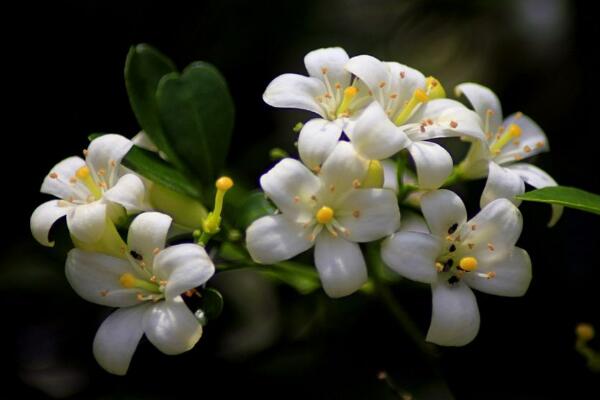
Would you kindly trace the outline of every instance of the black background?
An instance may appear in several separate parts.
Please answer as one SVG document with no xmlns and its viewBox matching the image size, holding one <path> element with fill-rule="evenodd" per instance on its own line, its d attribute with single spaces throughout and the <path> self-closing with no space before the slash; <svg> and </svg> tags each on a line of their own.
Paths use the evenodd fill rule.
<svg viewBox="0 0 600 400">
<path fill-rule="evenodd" d="M 519 399 L 596 398 L 599 392 L 600 376 L 587 370 L 584 360 L 574 351 L 574 326 L 586 320 L 600 328 L 600 256 L 600 217 L 567 209 L 558 226 L 548 230 L 549 206 L 525 204 L 521 207 L 526 221 L 520 244 L 533 259 L 534 279 L 525 298 L 513 299 L 477 294 L 482 320 L 480 335 L 465 348 L 440 348 L 433 362 L 423 357 L 380 303 L 361 294 L 335 302 L 318 293 L 303 298 L 290 289 L 276 288 L 254 276 L 240 275 L 247 295 L 260 305 L 250 311 L 256 330 L 244 336 L 244 310 L 229 302 L 222 318 L 206 328 L 204 337 L 193 351 L 177 357 L 164 356 L 145 341 L 141 342 L 126 378 L 112 377 L 96 365 L 91 352 L 93 334 L 109 310 L 77 299 L 63 278 L 64 251 L 43 249 L 32 240 L 27 222 L 33 209 L 48 198 L 38 193 L 40 183 L 52 165 L 86 147 L 89 132 L 117 132 L 131 137 L 139 129 L 128 103 L 122 76 L 125 57 L 130 45 L 147 41 L 174 59 L 180 69 L 193 60 L 212 61 L 226 76 L 236 105 L 236 127 L 229 163 L 239 178 L 256 185 L 258 176 L 270 165 L 268 150 L 278 145 L 293 153 L 293 123 L 308 118 L 305 113 L 271 109 L 260 98 L 269 81 L 283 72 L 303 72 L 303 54 L 315 48 L 340 44 L 352 55 L 366 53 L 411 65 L 441 79 L 450 95 L 453 85 L 470 79 L 491 86 L 501 98 L 506 115 L 520 109 L 539 123 L 548 135 L 552 150 L 535 161 L 561 183 L 600 193 L 597 113 L 600 108 L 597 53 L 598 25 L 592 2 L 540 1 L 390 1 L 226 1 L 146 2 L 78 1 L 23 5 L 4 14 L 5 116 L 3 135 L 2 245 L 0 257 L 0 333 L 3 398 L 44 398 L 48 396 L 97 399 L 140 399 L 230 397 L 355 399 L 397 397 L 376 375 L 385 369 L 401 391 L 408 391 L 418 399 Z M 403 282 L 394 293 L 424 333 L 430 318 L 430 295 L 427 287 Z M 481 182 L 459 188 L 476 212 Z M 230 340 L 244 341 L 266 336 L 265 343 L 250 350 L 237 350 Z M 225 276 L 220 284 L 230 288 L 241 283 Z"/>
</svg>

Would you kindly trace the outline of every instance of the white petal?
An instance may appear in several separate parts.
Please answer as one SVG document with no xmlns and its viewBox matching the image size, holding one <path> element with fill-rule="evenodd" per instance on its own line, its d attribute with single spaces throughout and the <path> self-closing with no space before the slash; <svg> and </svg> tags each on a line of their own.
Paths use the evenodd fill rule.
<svg viewBox="0 0 600 400">
<path fill-rule="evenodd" d="M 107 223 L 106 208 L 106 204 L 97 201 L 87 204 L 79 205 L 72 207 L 67 215 L 67 225 L 71 234 L 83 242 L 91 243 L 99 240 L 104 232 Z"/>
<path fill-rule="evenodd" d="M 419 232 L 422 233 L 431 234 L 427 224 L 424 219 L 421 215 L 415 212 L 408 209 L 402 210 L 401 221 L 401 231 Z"/>
<path fill-rule="evenodd" d="M 509 165 L 507 168 L 519 175 L 526 183 L 537 189 L 550 186 L 557 186 L 557 182 L 547 173 L 534 165 L 525 163 L 518 163 Z M 552 216 L 548 226 L 551 227 L 557 223 L 563 212 L 564 207 L 559 205 L 552 205 Z"/>
<path fill-rule="evenodd" d="M 397 106 L 392 111 L 398 111 L 402 108 L 406 101 L 409 101 L 417 88 L 425 89 L 426 85 L 426 80 L 423 74 L 419 71 L 408 66 L 395 62 L 385 62 L 385 64 L 388 69 L 388 81 L 386 87 L 389 94 L 393 93 L 399 95 L 394 101 Z M 395 115 L 397 112 L 392 112 L 391 115 Z"/>
<path fill-rule="evenodd" d="M 305 222 L 309 221 L 313 217 L 312 213 L 311 196 L 315 195 L 321 188 L 321 184 L 318 178 L 311 172 L 299 161 L 291 158 L 287 158 L 280 161 L 268 172 L 261 176 L 260 181 L 261 186 L 265 193 L 288 218 Z"/>
<path fill-rule="evenodd" d="M 154 263 L 154 273 L 162 279 L 167 281 L 165 289 L 165 295 L 167 299 L 171 299 L 193 288 L 203 285 L 214 274 L 215 270 L 214 264 L 202 246 L 190 243 L 186 243 L 169 247 L 161 251 L 156 257 Z"/>
<path fill-rule="evenodd" d="M 102 168 L 105 172 L 105 176 L 108 181 L 109 187 L 113 184 L 112 180 L 116 178 L 116 174 L 115 170 L 119 167 L 122 159 L 129 151 L 133 145 L 132 141 L 118 134 L 105 134 L 93 140 L 88 147 L 86 162 L 91 169 L 93 174 L 97 175 Z"/>
<path fill-rule="evenodd" d="M 488 131 L 494 133 L 495 133 L 502 122 L 503 115 L 502 114 L 501 104 L 497 96 L 488 88 L 475 83 L 464 83 L 456 86 L 455 90 L 456 96 L 460 96 L 462 93 L 467 98 L 483 122 L 489 117 L 489 124 Z M 491 115 L 487 117 L 488 110 L 492 111 Z"/>
<path fill-rule="evenodd" d="M 375 159 L 379 160 L 393 155 L 408 145 L 409 141 L 405 133 L 388 119 L 381 105 L 377 102 L 373 102 L 365 109 L 356 122 L 351 131 L 348 132 L 351 141 L 358 153 L 369 159 Z"/>
<path fill-rule="evenodd" d="M 344 66 L 349 59 L 348 55 L 345 50 L 339 47 L 332 47 L 319 49 L 309 52 L 304 59 L 305 66 L 310 76 L 316 78 L 323 80 L 324 76 L 323 71 L 326 70 L 326 75 L 332 87 L 339 83 L 343 89 L 350 84 L 350 73 L 344 70 Z"/>
<path fill-rule="evenodd" d="M 355 181 L 361 182 L 365 178 L 368 167 L 368 161 L 362 157 L 358 155 L 351 144 L 347 142 L 339 142 L 336 146 L 334 150 L 323 164 L 319 175 L 326 189 L 325 193 L 329 193 L 334 197 L 342 194 L 353 187 Z"/>
<path fill-rule="evenodd" d="M 507 168 L 501 167 L 493 161 L 489 163 L 488 172 L 489 170 L 487 181 L 480 200 L 480 206 L 482 207 L 499 198 L 505 198 L 511 201 L 514 205 L 519 205 L 521 202 L 514 197 L 525 192 L 525 186 L 523 181 L 519 175 Z"/>
<path fill-rule="evenodd" d="M 499 164 L 509 163 L 536 155 L 542 152 L 549 151 L 548 139 L 542 129 L 531 119 L 525 115 L 521 114 L 512 114 L 504 120 L 503 125 L 506 129 L 512 124 L 518 125 L 521 129 L 521 136 L 516 140 L 506 145 L 502 150 L 499 155 L 495 156 L 494 160 Z"/>
<path fill-rule="evenodd" d="M 268 86 L 263 95 L 263 100 L 268 104 L 274 107 L 285 108 L 294 108 L 306 110 L 314 112 L 325 118 L 327 117 L 322 106 L 317 102 L 316 98 L 323 95 L 328 91 L 321 80 L 315 78 L 302 76 L 297 74 L 283 74 L 274 79 Z"/>
<path fill-rule="evenodd" d="M 516 206 L 506 199 L 497 199 L 487 205 L 473 218 L 466 224 L 471 227 L 475 226 L 477 230 L 465 229 L 463 236 L 462 241 L 466 243 L 472 243 L 474 246 L 472 251 L 473 255 L 481 262 L 485 262 L 495 259 L 505 257 L 511 252 L 520 235 L 522 228 L 522 216 L 519 210 Z"/>
<path fill-rule="evenodd" d="M 183 301 L 181 297 L 177 297 L 170 301 L 161 301 L 148 308 L 143 319 L 143 328 L 146 335 L 150 341 L 162 352 L 169 355 L 179 354 L 193 348 L 202 335 L 202 327 Z"/>
<path fill-rule="evenodd" d="M 451 156 L 444 148 L 437 144 L 429 142 L 423 141 L 421 142 L 414 142 L 409 145 L 408 149 L 415 163 L 420 188 L 425 189 L 434 189 L 440 187 L 452 172 L 453 164 Z"/>
<path fill-rule="evenodd" d="M 119 279 L 124 273 L 129 273 L 140 279 L 144 278 L 140 271 L 134 268 L 128 261 L 99 253 L 85 251 L 73 248 L 68 254 L 65 267 L 65 271 L 67 279 L 77 294 L 90 302 L 113 307 L 125 307 L 138 304 L 137 294 L 145 291 L 135 288 L 127 289 L 121 286 Z"/>
<path fill-rule="evenodd" d="M 30 219 L 30 226 L 32 234 L 37 241 L 44 246 L 53 247 L 54 245 L 54 241 L 50 241 L 48 236 L 51 228 L 56 221 L 67 214 L 69 208 L 64 206 L 59 206 L 59 200 L 51 200 L 42 204 L 35 209 Z"/>
<path fill-rule="evenodd" d="M 461 175 L 467 179 L 479 179 L 487 176 L 488 172 L 488 165 L 491 159 L 491 156 L 487 142 L 476 140 L 471 143 L 469 150 L 464 160 L 459 165 Z"/>
<path fill-rule="evenodd" d="M 341 127 L 336 123 L 323 119 L 313 119 L 304 124 L 298 138 L 298 149 L 301 160 L 312 170 L 318 170 L 328 155 L 332 152 L 340 137 L 342 132 Z"/>
<path fill-rule="evenodd" d="M 131 139 L 132 143 L 137 146 L 150 151 L 157 152 L 159 151 L 155 144 L 154 143 L 150 138 L 144 131 L 141 131 Z"/>
<path fill-rule="evenodd" d="M 258 219 L 249 226 L 246 232 L 246 236 L 247 248 L 254 261 L 264 264 L 270 264 L 289 259 L 306 250 L 312 247 L 313 243 L 309 239 L 310 232 L 303 228 L 302 224 L 292 222 L 282 215 L 277 215 L 273 216 L 266 216 Z"/>
<path fill-rule="evenodd" d="M 336 210 L 335 218 L 347 231 L 344 238 L 353 242 L 367 242 L 375 240 L 392 233 L 398 229 L 400 222 L 400 211 L 398 207 L 398 202 L 395 193 L 388 189 L 359 189 L 350 192 L 344 199 L 341 205 Z"/>
<path fill-rule="evenodd" d="M 528 288 L 531 281 L 532 275 L 531 261 L 529 256 L 525 250 L 516 247 L 507 256 L 488 263 L 481 263 L 476 272 L 482 273 L 495 272 L 494 278 L 487 279 L 471 273 L 465 275 L 463 279 L 470 287 L 486 293 L 497 295 L 514 297 L 524 295 Z"/>
<path fill-rule="evenodd" d="M 423 140 L 441 137 L 468 137 L 479 140 L 484 140 L 485 138 L 482 128 L 481 121 L 478 115 L 457 101 L 449 99 L 436 99 L 426 103 L 415 112 L 407 122 L 410 127 L 407 131 L 411 140 Z M 428 121 L 432 124 L 423 124 L 423 121 Z"/>
<path fill-rule="evenodd" d="M 476 299 L 471 289 L 465 284 L 461 282 L 451 285 L 444 281 L 440 281 L 432 286 L 432 321 L 427 335 L 426 340 L 430 342 L 445 346 L 464 346 L 473 340 L 476 336 L 479 330 L 480 320 Z"/>
<path fill-rule="evenodd" d="M 318 270 L 321 282 L 324 290 L 329 297 L 337 298 L 349 295 L 360 289 L 367 280 L 367 271 L 365 262 L 362 253 L 358 244 L 350 242 L 339 237 L 334 237 L 325 230 L 317 237 L 314 256 L 316 266 Z"/>
<path fill-rule="evenodd" d="M 129 250 L 135 252 L 142 257 L 145 264 L 151 269 L 154 264 L 155 253 L 159 250 L 162 250 L 165 246 L 169 229 L 172 222 L 172 218 L 165 214 L 157 212 L 147 212 L 141 214 L 134 219 L 130 226 L 127 239 Z"/>
<path fill-rule="evenodd" d="M 143 334 L 143 327 L 142 322 L 144 314 L 148 306 L 146 304 L 133 307 L 118 309 L 106 318 L 98 330 L 94 339 L 93 346 L 93 353 L 99 365 L 107 371 L 113 374 L 120 375 L 126 375 L 132 357 Z"/>
<path fill-rule="evenodd" d="M 368 55 L 360 55 L 351 58 L 346 65 L 345 69 L 356 76 L 362 81 L 374 92 L 379 90 L 380 84 L 381 82 L 388 83 L 389 71 L 385 64 L 376 58 Z"/>
<path fill-rule="evenodd" d="M 384 181 L 383 188 L 389 189 L 393 191 L 394 193 L 398 193 L 399 187 L 398 183 L 397 168 L 397 163 L 391 159 L 381 160 L 381 164 L 383 168 L 384 176 Z"/>
<path fill-rule="evenodd" d="M 465 223 L 467 219 L 467 213 L 463 202 L 460 197 L 450 190 L 444 189 L 440 189 L 428 193 L 422 196 L 421 201 L 422 212 L 433 235 L 444 238 L 449 234 L 452 234 L 450 228 L 457 229 Z"/>
<path fill-rule="evenodd" d="M 383 241 L 381 247 L 381 256 L 386 265 L 399 274 L 409 279 L 420 282 L 427 283 L 432 283 L 436 281 L 437 277 L 437 271 L 435 267 L 436 258 L 442 253 L 442 239 L 424 233 L 404 231 L 400 231 Z"/>
<path fill-rule="evenodd" d="M 40 190 L 43 193 L 50 194 L 62 199 L 68 199 L 71 197 L 79 199 L 86 199 L 89 194 L 89 190 L 81 185 L 77 185 L 77 187 L 69 182 L 70 178 L 74 177 L 78 169 L 86 165 L 84 159 L 74 156 L 63 160 L 57 164 L 51 169 L 49 174 L 45 177 Z"/>
<path fill-rule="evenodd" d="M 129 214 L 138 212 L 149 209 L 149 207 L 145 200 L 146 194 L 146 189 L 142 180 L 137 176 L 133 174 L 126 174 L 119 178 L 116 184 L 103 194 L 105 198 L 110 201 L 121 205 L 126 209 Z"/>
</svg>

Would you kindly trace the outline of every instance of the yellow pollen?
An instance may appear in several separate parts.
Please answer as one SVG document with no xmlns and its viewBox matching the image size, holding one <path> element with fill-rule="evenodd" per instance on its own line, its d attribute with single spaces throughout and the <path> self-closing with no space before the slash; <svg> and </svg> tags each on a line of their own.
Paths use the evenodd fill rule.
<svg viewBox="0 0 600 400">
<path fill-rule="evenodd" d="M 508 132 L 512 138 L 516 138 L 521 136 L 522 132 L 521 128 L 518 125 L 514 124 L 510 124 L 508 128 Z"/>
<path fill-rule="evenodd" d="M 478 262 L 476 258 L 474 257 L 464 257 L 460 260 L 459 265 L 461 269 L 468 272 L 473 271 L 477 269 Z"/>
<path fill-rule="evenodd" d="M 128 289 L 136 287 L 136 285 L 137 279 L 130 273 L 126 273 L 122 275 L 121 275 L 119 279 L 121 286 Z"/>
<path fill-rule="evenodd" d="M 226 191 L 230 189 L 234 184 L 232 179 L 226 176 L 223 176 L 217 180 L 215 185 L 218 190 Z"/>
<path fill-rule="evenodd" d="M 76 177 L 82 180 L 88 177 L 90 174 L 89 168 L 87 166 L 83 166 L 76 171 Z"/>
<path fill-rule="evenodd" d="M 324 206 L 317 211 L 316 215 L 316 219 L 318 223 L 322 224 L 326 224 L 330 223 L 333 219 L 334 215 L 334 212 L 330 207 Z"/>
<path fill-rule="evenodd" d="M 358 88 L 357 88 L 353 86 L 348 86 L 344 91 L 344 96 L 351 96 L 351 97 L 355 96 L 358 92 Z"/>
</svg>

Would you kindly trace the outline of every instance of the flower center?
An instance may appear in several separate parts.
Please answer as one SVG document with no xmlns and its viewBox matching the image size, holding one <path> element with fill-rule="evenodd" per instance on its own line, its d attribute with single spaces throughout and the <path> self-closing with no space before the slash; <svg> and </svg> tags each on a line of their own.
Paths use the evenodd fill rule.
<svg viewBox="0 0 600 400">
<path fill-rule="evenodd" d="M 514 139 L 516 140 L 513 144 L 517 145 L 519 144 L 517 139 L 522 135 L 522 131 L 520 127 L 514 123 L 509 125 L 505 131 L 502 131 L 502 127 L 499 128 L 496 137 L 496 139 L 490 147 L 490 151 L 493 155 L 497 155 L 501 152 L 504 147 Z"/>
<path fill-rule="evenodd" d="M 123 288 L 130 289 L 137 288 L 147 290 L 147 291 L 159 294 L 162 293 L 161 287 L 157 283 L 136 278 L 133 274 L 129 273 L 125 273 L 120 276 L 119 282 Z"/>
<path fill-rule="evenodd" d="M 334 217 L 334 213 L 333 209 L 327 206 L 323 206 L 316 212 L 315 217 L 318 223 L 321 224 L 327 224 L 331 223 Z"/>
<path fill-rule="evenodd" d="M 92 177 L 89 169 L 86 165 L 78 169 L 75 174 L 75 177 L 88 189 L 92 196 L 93 200 L 97 200 L 102 196 L 102 192 L 100 187 L 96 183 Z"/>
<path fill-rule="evenodd" d="M 433 77 L 428 77 L 426 80 L 426 89 L 424 90 L 420 88 L 415 89 L 411 98 L 404 106 L 394 121 L 396 125 L 400 126 L 408 120 L 418 106 L 425 103 L 430 100 L 445 97 L 445 91 L 437 79 Z"/>
</svg>

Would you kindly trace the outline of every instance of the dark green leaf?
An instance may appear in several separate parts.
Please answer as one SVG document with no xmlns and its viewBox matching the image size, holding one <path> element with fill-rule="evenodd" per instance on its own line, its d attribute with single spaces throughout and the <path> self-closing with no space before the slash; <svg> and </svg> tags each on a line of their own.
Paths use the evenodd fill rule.
<svg viewBox="0 0 600 400">
<path fill-rule="evenodd" d="M 199 187 L 191 182 L 179 171 L 171 165 L 162 159 L 155 153 L 141 148 L 134 145 L 123 160 L 123 165 L 133 170 L 143 176 L 165 187 L 177 192 L 182 193 L 196 199 L 201 199 L 201 193 Z"/>
<path fill-rule="evenodd" d="M 223 309 L 224 301 L 222 296 L 220 292 L 213 288 L 206 288 L 200 291 L 201 296 L 200 307 L 204 313 L 205 317 L 209 320 L 216 319 L 221 313 Z"/>
<path fill-rule="evenodd" d="M 222 170 L 229 146 L 234 116 L 233 103 L 224 79 L 217 69 L 208 63 L 197 62 L 190 65 L 182 74 L 172 73 L 165 76 L 161 79 L 156 95 L 162 123 L 167 140 L 185 168 L 206 183 L 212 185 L 217 176 Z"/>
<path fill-rule="evenodd" d="M 561 186 L 556 186 L 552 187 L 548 187 L 528 192 L 515 197 L 521 200 L 528 201 L 539 202 L 564 206 L 596 214 L 600 214 L 600 195 L 588 192 L 577 188 Z"/>
<path fill-rule="evenodd" d="M 255 191 L 248 195 L 236 216 L 236 223 L 240 229 L 245 229 L 255 220 L 266 215 L 271 215 L 275 213 L 276 209 L 270 201 L 265 196 L 263 192 Z"/>
<path fill-rule="evenodd" d="M 125 70 L 125 82 L 131 106 L 139 124 L 157 147 L 168 155 L 170 159 L 176 162 L 175 156 L 164 134 L 161 124 L 156 97 L 156 92 L 161 78 L 165 75 L 176 71 L 176 67 L 171 60 L 149 45 L 140 44 L 131 47 L 126 59 Z"/>
</svg>

